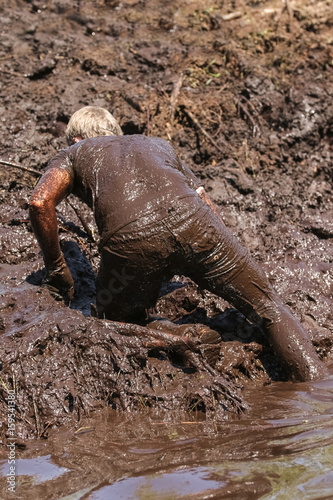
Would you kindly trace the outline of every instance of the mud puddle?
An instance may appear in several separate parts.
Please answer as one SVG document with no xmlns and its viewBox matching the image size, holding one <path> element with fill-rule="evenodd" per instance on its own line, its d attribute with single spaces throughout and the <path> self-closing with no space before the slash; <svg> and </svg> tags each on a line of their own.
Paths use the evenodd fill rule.
<svg viewBox="0 0 333 500">
<path fill-rule="evenodd" d="M 258 390 L 247 391 L 246 397 L 252 401 L 252 409 L 243 417 L 230 416 L 218 421 L 209 421 L 199 412 L 157 415 L 148 411 L 144 414 L 124 415 L 108 410 L 86 419 L 82 427 L 75 432 L 65 427 L 54 431 L 47 440 L 30 444 L 26 450 L 20 452 L 17 462 L 17 483 L 16 498 L 41 498 L 69 500 L 98 500 L 114 498 L 128 500 L 158 499 L 235 498 L 272 500 L 332 498 L 333 489 L 333 471 L 331 458 L 333 451 L 333 366 L 330 367 L 332 378 L 324 381 L 298 384 L 276 383 Z M 2 461 L 0 467 L 2 476 L 6 475 L 7 463 Z M 3 489 L 5 480 L 3 476 L 1 481 Z"/>
</svg>

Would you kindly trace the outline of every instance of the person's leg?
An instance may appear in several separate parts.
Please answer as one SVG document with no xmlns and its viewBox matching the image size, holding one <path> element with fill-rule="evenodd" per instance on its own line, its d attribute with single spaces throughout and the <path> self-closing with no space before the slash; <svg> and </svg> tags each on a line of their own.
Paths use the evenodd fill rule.
<svg viewBox="0 0 333 500">
<path fill-rule="evenodd" d="M 209 290 L 225 299 L 246 316 L 249 320 L 259 324 L 266 330 L 278 356 L 290 377 L 299 380 L 313 379 L 325 376 L 328 372 L 318 357 L 310 339 L 300 323 L 283 304 L 275 291 L 270 284 L 265 274 L 223 224 L 213 213 L 207 210 L 205 215 L 191 225 L 192 238 L 190 234 L 184 235 L 187 241 L 191 241 L 192 267 L 191 278 L 200 286 Z"/>
<path fill-rule="evenodd" d="M 104 247 L 101 252 L 101 262 L 96 284 L 96 304 L 98 317 L 117 321 L 140 322 L 145 319 L 146 309 L 156 302 L 162 281 L 159 277 L 157 273 L 145 272 L 142 268 L 116 255 L 108 248 Z"/>
<path fill-rule="evenodd" d="M 160 219 L 144 225 L 143 220 L 139 220 L 130 224 L 120 231 L 113 235 L 109 242 L 108 246 L 103 247 L 101 251 L 101 261 L 96 284 L 97 291 L 96 302 L 98 316 L 121 321 L 141 321 L 145 319 L 147 309 L 156 303 L 163 279 L 172 277 L 172 264 L 173 256 L 177 251 L 175 247 L 176 239 Z"/>
</svg>

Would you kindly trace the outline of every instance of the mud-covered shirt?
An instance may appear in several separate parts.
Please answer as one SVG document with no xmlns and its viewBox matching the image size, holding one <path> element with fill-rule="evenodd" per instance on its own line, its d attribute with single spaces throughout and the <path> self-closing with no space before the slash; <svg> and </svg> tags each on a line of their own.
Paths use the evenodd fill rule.
<svg viewBox="0 0 333 500">
<path fill-rule="evenodd" d="M 66 170 L 72 178 L 72 191 L 92 208 L 103 244 L 108 240 L 109 236 L 131 222 L 151 214 L 162 212 L 182 203 L 191 203 L 191 197 L 197 197 L 196 189 L 201 185 L 198 180 L 187 166 L 183 165 L 175 151 L 165 140 L 158 138 L 152 138 L 141 135 L 132 135 L 128 136 L 106 136 L 82 140 L 76 144 L 58 153 L 48 164 L 48 169 L 56 167 Z"/>
</svg>

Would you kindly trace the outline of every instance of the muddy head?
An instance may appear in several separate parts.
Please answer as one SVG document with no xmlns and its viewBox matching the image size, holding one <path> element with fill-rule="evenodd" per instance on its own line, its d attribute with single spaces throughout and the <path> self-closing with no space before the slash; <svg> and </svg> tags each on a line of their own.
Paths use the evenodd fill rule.
<svg viewBox="0 0 333 500">
<path fill-rule="evenodd" d="M 66 128 L 65 132 L 67 141 L 69 145 L 73 145 L 83 139 L 103 136 L 122 135 L 123 133 L 118 123 L 112 114 L 104 108 L 89 106 L 81 108 L 72 115 Z"/>
</svg>

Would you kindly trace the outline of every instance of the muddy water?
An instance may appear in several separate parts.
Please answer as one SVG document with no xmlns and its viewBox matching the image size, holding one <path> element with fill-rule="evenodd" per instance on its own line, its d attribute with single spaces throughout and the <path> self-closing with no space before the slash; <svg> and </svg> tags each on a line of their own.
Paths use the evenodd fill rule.
<svg viewBox="0 0 333 500">
<path fill-rule="evenodd" d="M 170 414 L 157 418 L 150 414 L 124 416 L 109 409 L 87 420 L 82 428 L 74 432 L 64 428 L 54 431 L 46 442 L 42 440 L 29 445 L 26 450 L 18 452 L 16 498 L 41 498 L 69 500 L 87 499 L 201 499 L 205 498 L 270 499 L 321 499 L 333 497 L 333 378 L 318 382 L 294 384 L 281 382 L 247 392 L 247 397 L 252 403 L 252 409 L 244 416 L 229 416 L 222 420 L 207 420 L 194 411 L 175 417 Z M 3 461 L 0 467 L 1 475 L 7 474 L 7 463 Z M 333 364 L 329 369 L 333 377 Z"/>
</svg>

